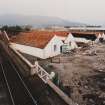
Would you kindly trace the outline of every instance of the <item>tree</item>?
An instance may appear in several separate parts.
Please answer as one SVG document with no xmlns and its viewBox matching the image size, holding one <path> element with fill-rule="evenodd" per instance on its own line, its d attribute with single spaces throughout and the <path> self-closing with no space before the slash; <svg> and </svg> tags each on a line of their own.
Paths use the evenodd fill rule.
<svg viewBox="0 0 105 105">
<path fill-rule="evenodd" d="M 32 28 L 32 26 L 30 25 L 26 25 L 24 29 L 26 31 L 30 31 Z"/>
<path fill-rule="evenodd" d="M 1 30 L 2 31 L 6 31 L 9 36 L 15 35 L 19 34 L 19 33 L 24 31 L 24 29 L 20 26 L 16 25 L 18 26 L 8 26 L 6 25 L 2 27 Z"/>
</svg>

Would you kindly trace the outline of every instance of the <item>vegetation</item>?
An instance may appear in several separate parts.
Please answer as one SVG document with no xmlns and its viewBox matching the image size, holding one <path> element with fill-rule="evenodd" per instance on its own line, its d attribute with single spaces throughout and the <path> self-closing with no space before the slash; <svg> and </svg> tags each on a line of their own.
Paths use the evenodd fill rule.
<svg viewBox="0 0 105 105">
<path fill-rule="evenodd" d="M 17 26 L 10 26 L 7 25 L 3 26 L 0 30 L 2 31 L 6 31 L 9 36 L 11 36 L 19 34 L 21 32 L 30 31 L 32 27 L 30 26 L 22 26 L 24 27 L 20 26 L 16 25 Z"/>
</svg>

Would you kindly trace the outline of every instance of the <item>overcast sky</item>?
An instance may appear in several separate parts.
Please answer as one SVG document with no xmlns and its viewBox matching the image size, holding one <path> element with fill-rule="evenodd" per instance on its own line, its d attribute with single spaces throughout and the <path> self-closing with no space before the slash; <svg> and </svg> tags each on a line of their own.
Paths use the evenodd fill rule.
<svg viewBox="0 0 105 105">
<path fill-rule="evenodd" d="M 88 23 L 98 23 L 103 24 L 101 23 L 105 22 L 105 0 L 0 0 L 0 14 L 16 14 L 33 15 L 39 15 L 59 17 L 73 21 L 83 22 Z"/>
</svg>

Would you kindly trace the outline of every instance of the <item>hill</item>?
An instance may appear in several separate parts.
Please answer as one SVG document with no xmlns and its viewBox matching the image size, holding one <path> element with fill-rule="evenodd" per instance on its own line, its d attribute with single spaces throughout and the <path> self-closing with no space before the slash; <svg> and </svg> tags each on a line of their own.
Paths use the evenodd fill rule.
<svg viewBox="0 0 105 105">
<path fill-rule="evenodd" d="M 31 16 L 19 15 L 15 15 L 11 14 L 13 15 L 1 15 L 0 18 L 0 25 L 32 25 L 34 27 L 41 27 L 56 26 L 81 26 L 86 25 L 78 22 L 74 22 L 66 20 L 56 17 L 42 16 Z"/>
</svg>

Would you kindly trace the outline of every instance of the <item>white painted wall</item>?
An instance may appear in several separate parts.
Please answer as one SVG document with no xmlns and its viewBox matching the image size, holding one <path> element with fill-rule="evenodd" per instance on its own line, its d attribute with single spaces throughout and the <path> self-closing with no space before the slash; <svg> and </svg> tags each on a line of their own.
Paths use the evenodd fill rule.
<svg viewBox="0 0 105 105">
<path fill-rule="evenodd" d="M 76 45 L 75 39 L 71 33 L 70 32 L 64 43 L 68 45 L 68 50 L 69 50 L 73 49 L 78 48 L 77 43 Z M 71 42 L 71 46 L 70 44 Z"/>
<path fill-rule="evenodd" d="M 104 38 L 102 39 L 105 40 L 105 36 L 104 32 L 101 36 L 100 32 L 96 40 L 95 39 L 95 43 L 98 43 L 100 38 Z"/>
<path fill-rule="evenodd" d="M 66 38 L 67 37 L 58 36 L 60 40 L 64 41 Z M 57 35 L 56 34 L 56 36 L 57 36 Z"/>
<path fill-rule="evenodd" d="M 104 41 L 105 39 L 105 34 L 103 32 L 102 37 Z"/>
<path fill-rule="evenodd" d="M 55 35 L 45 48 L 44 51 L 44 57 L 47 58 L 55 56 L 61 54 L 60 49 L 60 48 L 63 44 L 62 39 L 61 41 L 59 37 Z M 57 47 L 56 51 L 54 51 L 54 45 L 58 46 Z"/>
<path fill-rule="evenodd" d="M 67 38 L 66 38 L 64 42 L 67 43 L 72 42 L 70 41 L 74 41 L 74 38 L 72 34 L 70 32 Z"/>
</svg>

